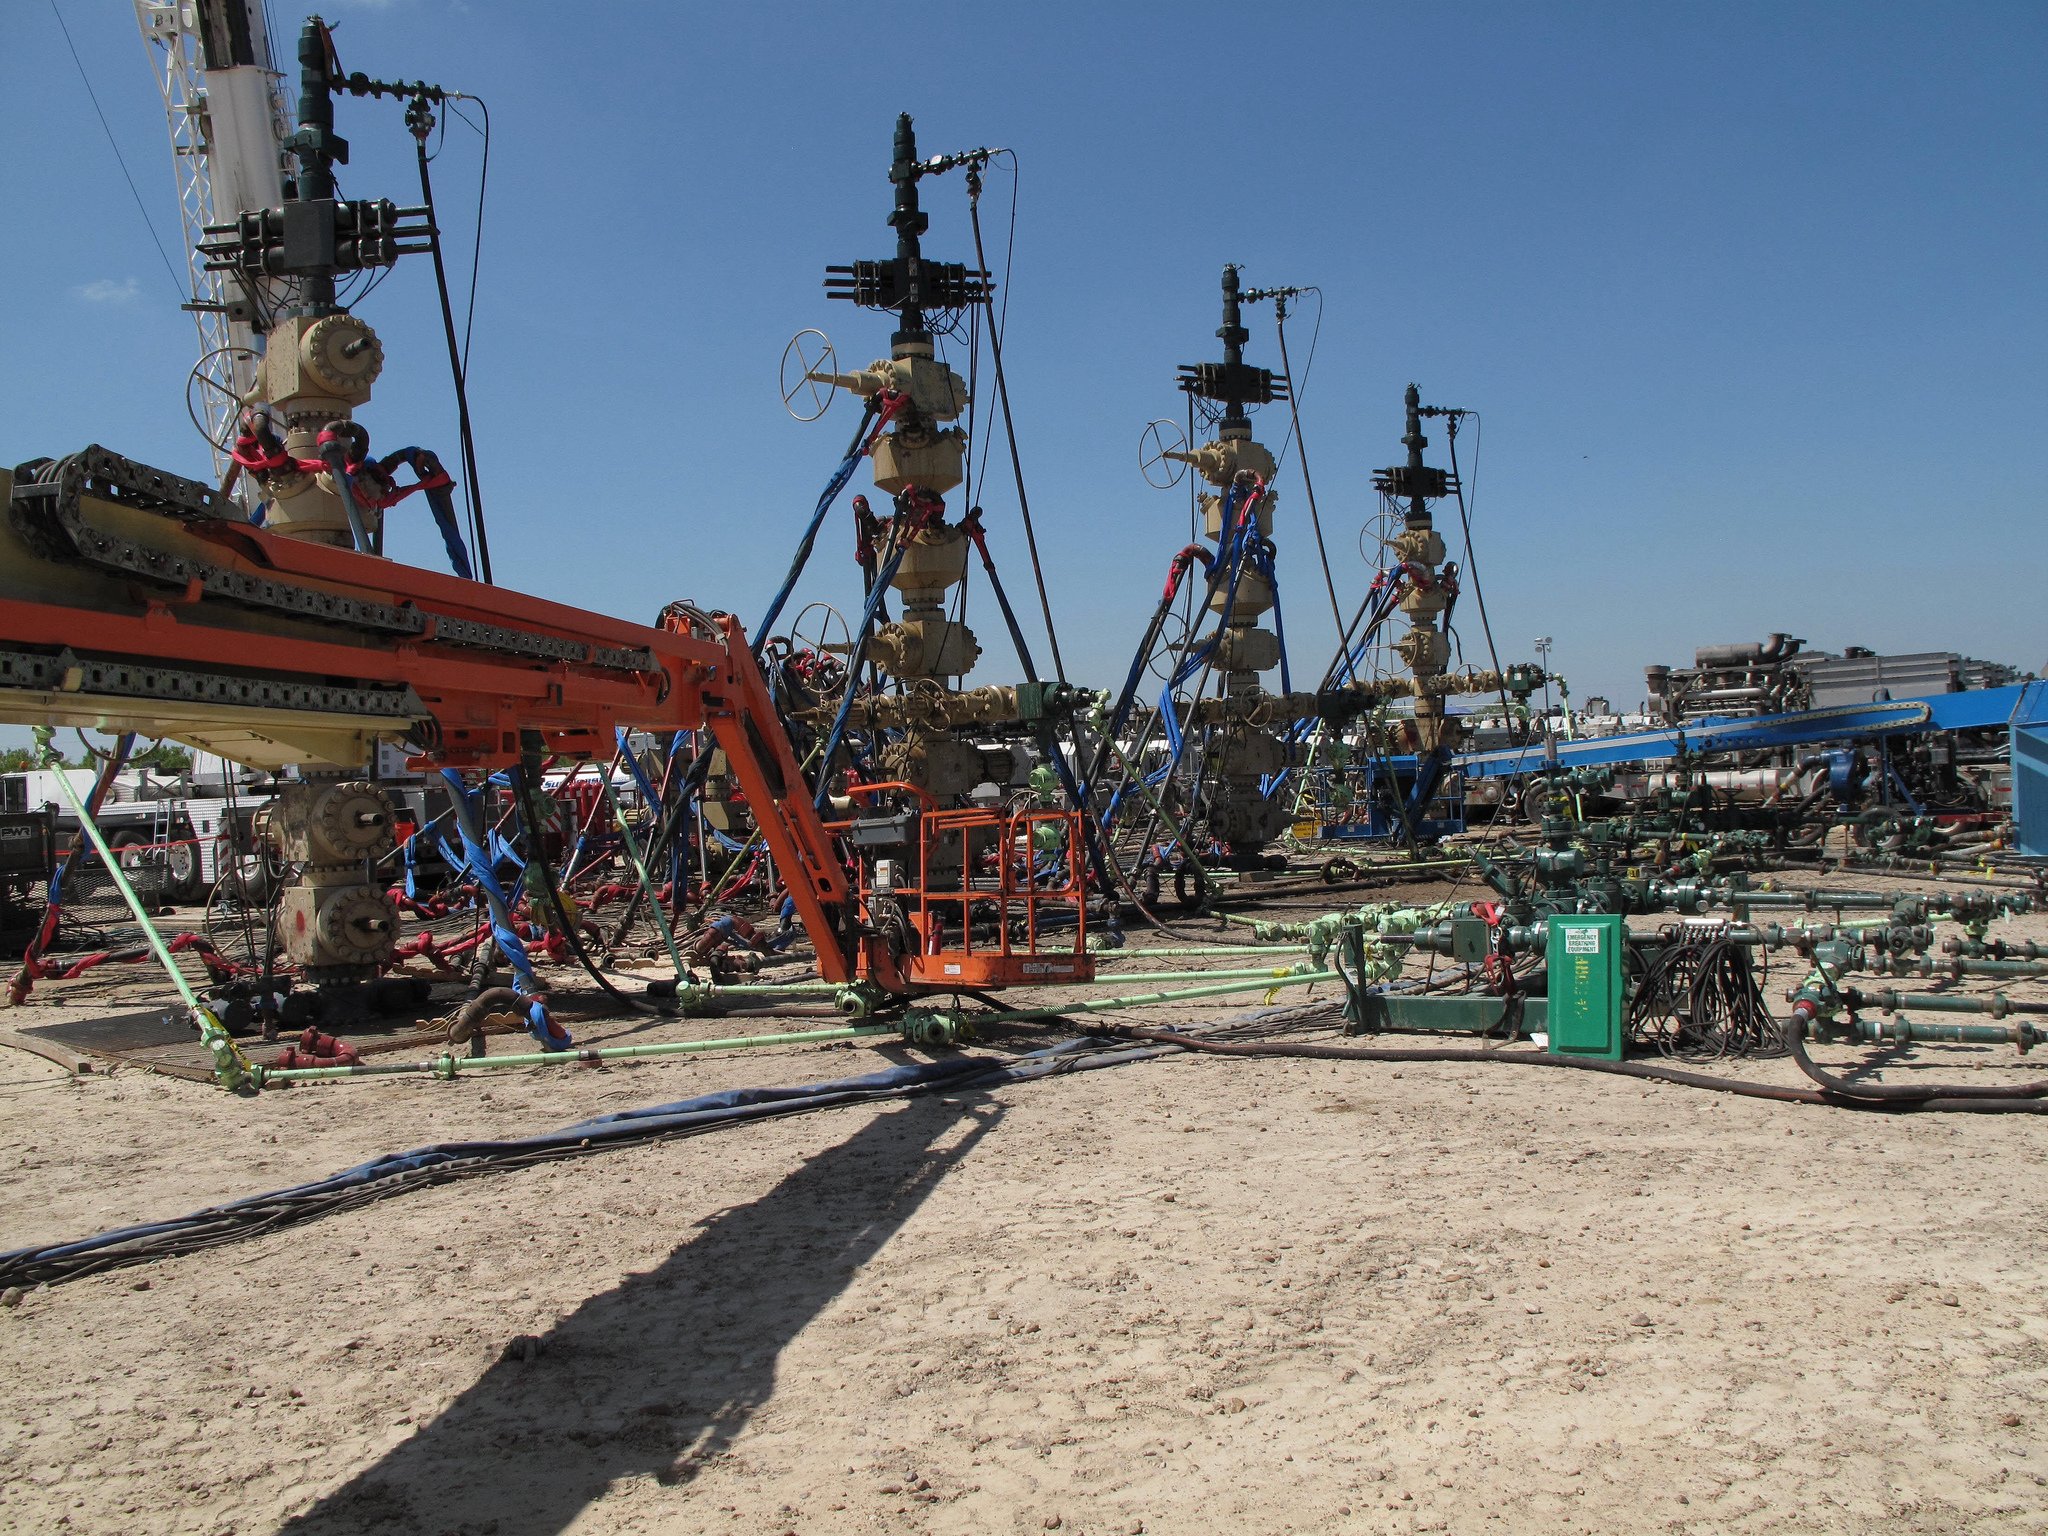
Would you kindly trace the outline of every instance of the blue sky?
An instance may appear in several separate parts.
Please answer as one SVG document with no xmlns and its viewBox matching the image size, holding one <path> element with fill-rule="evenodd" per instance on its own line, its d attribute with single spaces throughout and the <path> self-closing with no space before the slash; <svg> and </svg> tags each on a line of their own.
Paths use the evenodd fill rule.
<svg viewBox="0 0 2048 1536">
<path fill-rule="evenodd" d="M 914 112 L 923 151 L 1013 146 L 1023 166 L 1006 353 L 1024 463 L 1070 674 L 1113 684 L 1187 528 L 1184 500 L 1139 479 L 1135 444 L 1148 419 L 1181 414 L 1174 365 L 1214 355 L 1219 266 L 1242 262 L 1248 284 L 1320 284 L 1328 306 L 1301 413 L 1346 607 L 1371 577 L 1358 548 L 1372 469 L 1398 458 L 1402 387 L 1485 413 L 1474 535 L 1504 660 L 1547 633 L 1576 691 L 1639 699 L 1642 664 L 1785 628 L 1822 647 L 1954 648 L 2041 669 L 2048 653 L 2037 588 L 2048 563 L 2048 297 L 2048 6 L 2018 5 L 966 5 L 905 15 L 850 5 L 344 3 L 329 5 L 344 68 L 437 81 L 488 98 L 496 125 L 471 386 L 497 571 L 502 582 L 640 619 L 680 596 L 756 618 L 855 419 L 846 399 L 810 427 L 784 415 L 775 372 L 790 333 L 821 325 L 851 365 L 886 353 L 889 320 L 824 300 L 822 266 L 892 252 L 885 176 L 894 113 Z M 195 342 L 48 7 L 37 0 L 12 15 L 6 120 L 11 238 L 0 245 L 3 459 L 60 454 L 92 441 L 195 475 L 207 464 L 182 402 Z M 380 449 L 418 442 L 455 453 L 453 416 L 429 264 L 411 258 L 362 309 L 386 339 L 387 369 L 364 419 Z M 161 109 L 127 5 L 58 0 L 159 235 L 178 257 L 173 182 Z M 1276 529 L 1296 672 L 1319 672 L 1334 632 L 1291 464 Z M 411 144 L 391 103 L 343 102 L 338 127 L 356 148 L 344 193 L 413 200 Z M 436 170 L 452 246 L 467 251 L 478 141 L 458 128 Z M 1030 579 L 1005 472 L 984 493 L 996 555 L 1023 607 Z M 844 507 L 822 537 L 803 596 L 858 598 Z M 926 184 L 933 257 L 972 256 L 958 176 Z M 974 682 L 1018 675 L 986 597 L 969 608 L 987 653 Z M 423 511 L 394 540 L 405 557 L 440 562 Z M 994 173 L 984 219 L 1000 243 L 1010 187 Z M 1250 358 L 1277 364 L 1266 310 L 1256 310 Z M 300 12 L 274 4 L 288 56 Z M 1312 312 L 1289 328 L 1299 374 Z"/>
</svg>

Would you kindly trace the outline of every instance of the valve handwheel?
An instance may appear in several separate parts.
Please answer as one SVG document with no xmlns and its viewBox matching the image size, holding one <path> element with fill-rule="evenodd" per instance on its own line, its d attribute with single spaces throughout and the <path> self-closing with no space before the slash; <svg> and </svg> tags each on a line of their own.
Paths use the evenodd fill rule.
<svg viewBox="0 0 2048 1536">
<path fill-rule="evenodd" d="M 246 348 L 227 346 L 214 349 L 203 356 L 189 372 L 186 391 L 188 412 L 196 428 L 222 455 L 232 452 L 243 402 L 234 384 L 239 373 L 253 376 L 258 360 L 254 352 Z"/>
<path fill-rule="evenodd" d="M 820 330 L 807 328 L 796 333 L 785 348 L 780 369 L 780 385 L 783 402 L 790 415 L 801 423 L 821 419 L 839 389 L 836 383 L 818 377 L 836 372 L 836 353 L 828 337 Z"/>
<path fill-rule="evenodd" d="M 822 703 L 835 704 L 847 680 L 847 669 L 853 648 L 849 626 L 843 615 L 832 605 L 817 600 L 801 611 L 790 629 L 789 643 L 793 653 L 808 650 L 816 656 L 821 664 L 813 679 Z"/>
<path fill-rule="evenodd" d="M 1169 419 L 1158 419 L 1149 423 L 1140 435 L 1139 454 L 1141 472 L 1148 484 L 1158 489 L 1169 489 L 1178 484 L 1187 471 L 1187 464 L 1166 458 L 1167 453 L 1186 451 L 1187 441 L 1182 429 Z"/>
</svg>

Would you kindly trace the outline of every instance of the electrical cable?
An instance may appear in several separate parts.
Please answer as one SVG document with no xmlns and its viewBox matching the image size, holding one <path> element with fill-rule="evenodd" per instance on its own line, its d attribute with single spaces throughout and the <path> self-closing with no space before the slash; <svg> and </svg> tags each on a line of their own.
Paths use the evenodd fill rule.
<svg viewBox="0 0 2048 1536">
<path fill-rule="evenodd" d="M 181 303 L 191 296 L 187 292 L 185 280 L 180 279 L 158 234 L 95 92 L 56 0 L 49 0 L 51 11 L 57 21 L 80 77 L 137 208 Z"/>
<path fill-rule="evenodd" d="M 1470 574 L 1491 664 L 1497 679 L 1504 724 L 1509 730 L 1512 741 L 1512 717 L 1498 655 L 1492 635 L 1471 535 L 1468 506 L 1464 488 L 1458 473 L 1456 443 L 1458 416 L 1447 417 L 1446 437 L 1451 466 L 1452 482 L 1459 510 L 1466 555 L 1466 570 Z M 1474 484 L 1473 499 L 1475 502 L 1479 449 L 1475 447 L 1473 462 Z M 1483 442 L 1483 418 L 1476 411 L 1467 413 L 1479 422 Z"/>
<path fill-rule="evenodd" d="M 459 447 L 463 465 L 465 498 L 469 514 L 472 547 L 476 550 L 478 575 L 485 584 L 494 584 L 478 475 L 477 459 L 466 387 L 466 341 L 459 346 L 448 288 L 442 238 L 432 190 L 425 123 L 431 121 L 422 97 L 407 111 L 408 125 L 412 126 L 416 142 L 417 167 L 431 235 L 429 244 L 457 406 Z M 479 206 L 478 239 L 481 233 L 481 210 Z"/>
<path fill-rule="evenodd" d="M 483 118 L 483 125 L 480 131 L 471 123 L 472 130 L 481 132 L 482 145 L 469 291 L 467 301 L 461 357 L 463 371 L 466 377 L 469 364 L 480 263 L 481 242 L 487 187 L 490 150 L 490 117 L 487 103 L 482 97 L 451 93 L 447 105 L 448 111 L 468 124 L 468 118 L 453 106 L 454 99 L 473 100 L 479 108 Z"/>
<path fill-rule="evenodd" d="M 1007 266 L 1002 315 L 998 318 L 991 300 L 984 289 L 983 303 L 990 311 L 989 339 L 992 363 L 1019 503 L 1019 510 L 1057 679 L 1064 685 L 1067 679 L 1051 611 L 1022 471 L 1001 352 L 1001 337 L 1006 324 L 1009 270 Z M 970 215 L 978 267 L 985 272 L 987 265 L 978 211 L 980 182 L 978 174 L 970 170 Z M 1013 246 L 1015 227 L 1014 188 L 1017 177 L 1016 157 L 1011 153 L 1013 181 L 1013 206 L 1010 238 Z"/>
<path fill-rule="evenodd" d="M 1341 635 L 1344 624 L 1315 498 L 1306 450 L 1305 437 L 1301 430 L 1298 408 L 1299 390 L 1292 377 L 1285 331 L 1285 298 L 1277 298 L 1275 304 L 1276 329 L 1283 374 L 1289 378 L 1288 403 L 1290 418 L 1290 441 L 1299 444 L 1305 494 L 1318 554 L 1325 580 L 1334 620 Z M 1312 337 L 1310 356 L 1300 385 L 1305 388 L 1307 367 L 1312 367 L 1315 343 Z M 1319 308 L 1315 330 L 1318 336 L 1322 317 L 1321 292 L 1317 289 Z M 1282 456 L 1284 460 L 1287 445 L 1283 443 Z"/>
<path fill-rule="evenodd" d="M 1689 1062 L 1777 1053 L 1781 1035 L 1756 978 L 1748 948 L 1716 933 L 1689 939 L 1681 927 L 1664 928 L 1661 943 L 1645 965 L 1629 1004 L 1625 1029 L 1629 1040 Z"/>
</svg>

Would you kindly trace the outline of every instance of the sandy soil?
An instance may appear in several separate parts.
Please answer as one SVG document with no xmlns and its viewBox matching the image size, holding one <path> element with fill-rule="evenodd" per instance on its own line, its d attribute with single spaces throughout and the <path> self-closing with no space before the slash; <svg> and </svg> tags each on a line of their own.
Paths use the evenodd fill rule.
<svg viewBox="0 0 2048 1536">
<path fill-rule="evenodd" d="M 235 1246 L 31 1292 L 0 1315 L 0 1530 L 30 1532 L 325 1533 L 926 1532 L 2037 1532 L 2048 1528 L 2048 1293 L 2038 1167 L 2048 1128 L 2038 1117 L 1880 1118 L 1571 1074 L 1493 1068 L 1172 1057 L 1030 1084 L 812 1115 L 433 1188 Z M 0 1247 L 73 1236 L 327 1173 L 379 1152 L 455 1135 L 520 1133 L 729 1085 L 837 1076 L 904 1053 L 861 1045 L 460 1081 L 376 1081 L 243 1100 L 139 1071 L 78 1080 L 19 1052 L 0 1054 Z M 1923 1049 L 1897 1071 L 2002 1081 L 2027 1070 L 2014 1052 Z"/>
</svg>

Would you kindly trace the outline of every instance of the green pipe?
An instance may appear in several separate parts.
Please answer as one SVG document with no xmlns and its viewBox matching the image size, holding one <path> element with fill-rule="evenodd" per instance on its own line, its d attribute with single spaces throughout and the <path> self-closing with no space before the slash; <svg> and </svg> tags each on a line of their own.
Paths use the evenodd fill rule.
<svg viewBox="0 0 2048 1536">
<path fill-rule="evenodd" d="M 1225 912 L 1219 912 L 1214 915 L 1221 921 L 1227 924 L 1235 924 L 1240 926 L 1255 927 L 1261 920 Z"/>
<path fill-rule="evenodd" d="M 2034 961 L 1960 958 L 1944 960 L 1929 954 L 1899 957 L 1879 954 L 1866 969 L 1878 973 L 2024 978 L 2048 976 L 2048 963 Z"/>
<path fill-rule="evenodd" d="M 1123 973 L 1096 977 L 1092 983 L 1076 979 L 1060 979 L 1056 984 L 1061 986 L 1082 985 L 1105 985 L 1144 982 L 1211 981 L 1304 975 L 1307 962 L 1298 962 L 1291 966 L 1280 968 L 1249 967 L 1206 970 L 1177 970 Z M 1318 968 L 1317 974 L 1332 976 L 1336 973 Z"/>
<path fill-rule="evenodd" d="M 170 951 L 96 823 L 52 750 L 53 728 L 39 725 L 34 732 L 41 762 L 46 768 L 56 764 L 55 779 L 143 932 L 148 943 L 195 1019 L 203 1042 L 213 1057 L 216 1080 L 223 1087 L 237 1091 L 252 1082 L 253 1068 L 210 1009 L 204 1006 L 178 967 Z"/>
<path fill-rule="evenodd" d="M 1990 1025 L 1915 1021 L 1902 1014 L 1881 1020 L 1869 1018 L 1822 1020 L 1801 1024 L 1795 1015 L 1794 1025 L 1801 1029 L 1802 1037 L 1836 1041 L 1852 1035 L 1860 1042 L 1873 1044 L 1960 1043 L 1987 1045 L 2015 1044 L 2023 1052 L 2044 1039 L 2043 1032 L 2024 1022 L 2017 1025 Z"/>
<path fill-rule="evenodd" d="M 448 1053 L 422 1061 L 399 1064 L 360 1064 L 330 1068 L 253 1069 L 260 1086 L 374 1076 L 429 1075 L 450 1080 L 469 1071 L 598 1063 L 773 1046 L 826 1042 L 901 1033 L 894 1023 L 717 1039 L 469 1058 Z"/>
<path fill-rule="evenodd" d="M 1777 924 L 1751 925 L 1747 932 L 1739 926 L 1731 931 L 1731 936 L 1745 940 L 1753 934 L 1756 941 L 1770 948 L 1798 947 L 1837 940 L 1862 945 L 1887 942 L 1899 925 L 1887 924 L 1853 924 L 1806 926 L 1785 926 Z"/>
<path fill-rule="evenodd" d="M 1874 1007 L 1885 1013 L 1907 1008 L 1950 1013 L 1982 1013 L 1998 1019 L 2011 1014 L 2048 1014 L 2048 1002 L 2014 1001 L 2001 992 L 1980 995 L 1901 992 L 1891 988 L 1873 989 L 1844 988 L 1842 992 L 1853 1008 Z"/>
<path fill-rule="evenodd" d="M 1257 944 L 1135 948 L 1095 951 L 1097 960 L 1132 958 L 1198 957 L 1218 955 L 1305 953 L 1310 949 L 1307 944 L 1290 943 L 1286 944 Z"/>
<path fill-rule="evenodd" d="M 727 995 L 836 995 L 851 989 L 843 984 L 819 981 L 793 980 L 786 982 L 722 983 L 715 982 L 703 985 L 698 989 L 713 999 Z"/>
<path fill-rule="evenodd" d="M 715 1005 L 728 998 L 756 998 L 770 1003 L 824 996 L 831 997 L 833 1005 L 841 1015 L 851 1019 L 865 1018 L 875 1013 L 888 997 L 871 983 L 859 982 L 844 984 L 798 981 L 785 983 L 725 984 L 713 983 L 678 987 L 676 997 L 686 1012 L 700 1005 Z"/>
<path fill-rule="evenodd" d="M 1743 888 L 1729 891 L 1719 898 L 1732 907 L 1797 908 L 1808 910 L 1857 908 L 1861 909 L 1894 907 L 1900 899 L 1897 895 L 1879 892 L 1818 890 L 1796 891 Z"/>
<path fill-rule="evenodd" d="M 1271 918 L 1261 918 L 1221 912 L 1213 914 L 1225 923 L 1257 929 L 1262 928 L 1289 928 L 1300 929 L 1308 927 L 1313 920 L 1290 922 L 1279 922 Z M 1327 916 L 1340 917 L 1355 915 L 1350 913 L 1327 914 Z"/>
<path fill-rule="evenodd" d="M 1943 944 L 1944 954 L 1985 957 L 1985 951 L 1997 947 L 2001 952 L 1996 958 L 2006 962 L 2017 961 L 2031 962 L 2048 960 L 2048 948 L 2035 941 L 2001 940 L 1991 944 L 1980 942 L 1950 940 Z"/>
<path fill-rule="evenodd" d="M 1080 1000 L 1058 1007 L 1004 1011 L 995 1017 L 1005 1022 L 1027 1019 L 1054 1019 L 1077 1013 L 1098 1012 L 1206 997 L 1236 994 L 1342 980 L 1334 971 L 1306 975 L 1298 974 L 1274 977 L 1258 982 L 1247 981 L 1117 997 Z"/>
</svg>

